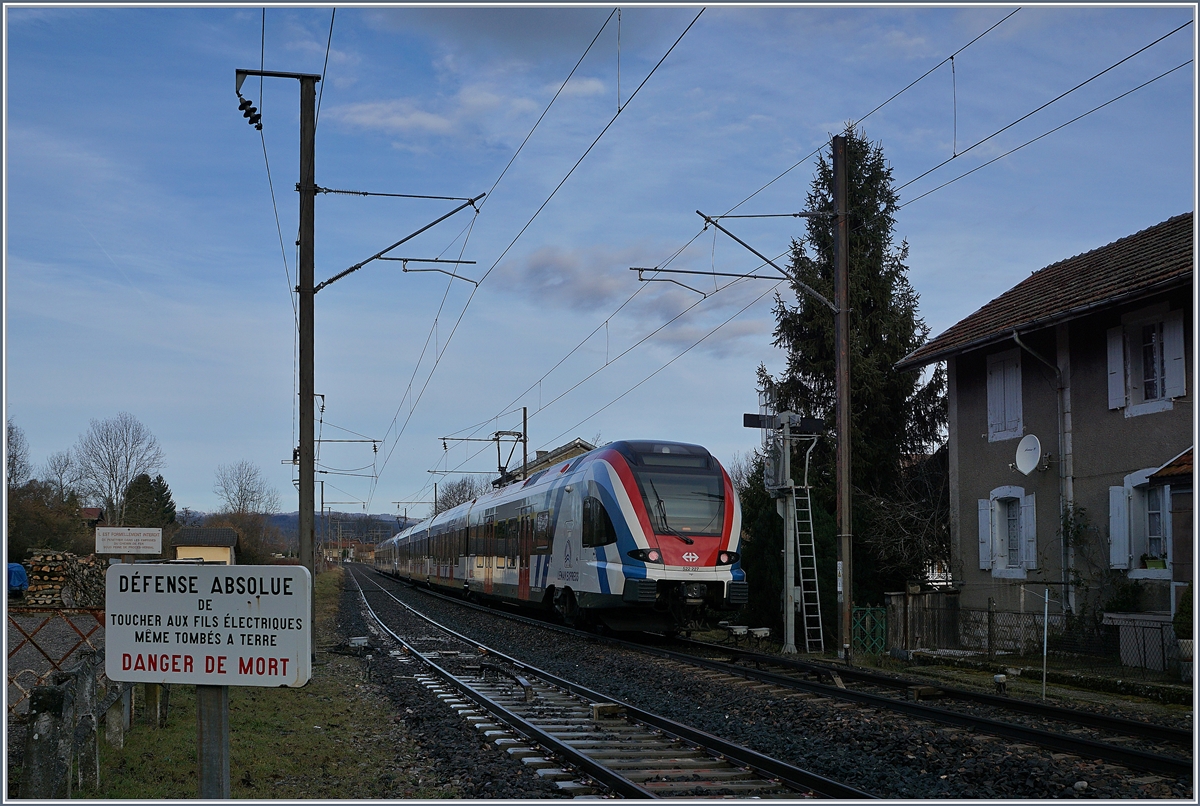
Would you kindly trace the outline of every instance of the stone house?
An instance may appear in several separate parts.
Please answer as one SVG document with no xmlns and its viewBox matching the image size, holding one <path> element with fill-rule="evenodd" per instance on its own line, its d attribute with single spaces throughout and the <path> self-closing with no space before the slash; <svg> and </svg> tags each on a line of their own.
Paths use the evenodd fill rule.
<svg viewBox="0 0 1200 806">
<path fill-rule="evenodd" d="M 911 370 L 944 360 L 947 366 L 952 571 L 963 608 L 985 608 L 990 598 L 999 610 L 1027 610 L 1036 599 L 1025 600 L 1026 588 L 1049 589 L 1066 611 L 1096 613 L 1123 591 L 1138 590 L 1137 610 L 1171 614 L 1191 573 L 1191 447 L 1193 443 L 1194 347 L 1193 214 L 1186 213 L 1099 248 L 1044 267 L 908 355 L 896 366 Z M 1033 459 L 1031 434 L 1040 441 L 1041 457 L 1027 474 L 1016 470 L 1018 445 Z M 1186 470 L 1165 471 L 1186 456 Z"/>
</svg>

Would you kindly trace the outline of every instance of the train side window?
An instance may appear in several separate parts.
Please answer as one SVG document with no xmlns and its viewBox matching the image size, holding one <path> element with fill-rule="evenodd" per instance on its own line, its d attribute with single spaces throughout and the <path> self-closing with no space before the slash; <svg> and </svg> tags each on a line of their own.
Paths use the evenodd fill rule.
<svg viewBox="0 0 1200 806">
<path fill-rule="evenodd" d="M 596 547 L 615 543 L 617 539 L 615 529 L 609 516 L 600 500 L 594 497 L 590 496 L 583 500 L 582 547 Z"/>
<path fill-rule="evenodd" d="M 537 555 L 546 555 L 552 553 L 552 542 L 553 538 L 549 511 L 543 511 L 537 513 L 535 518 L 533 544 L 531 553 Z"/>
</svg>

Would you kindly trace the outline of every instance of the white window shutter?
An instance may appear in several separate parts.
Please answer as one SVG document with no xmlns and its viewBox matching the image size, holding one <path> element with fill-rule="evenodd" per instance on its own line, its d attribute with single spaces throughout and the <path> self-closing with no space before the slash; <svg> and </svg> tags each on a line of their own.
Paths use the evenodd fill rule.
<svg viewBox="0 0 1200 806">
<path fill-rule="evenodd" d="M 1003 430 L 1015 435 L 1021 432 L 1021 388 L 1020 365 L 1019 360 L 1007 360 L 1003 363 L 1004 375 L 1004 407 L 1005 419 Z"/>
<path fill-rule="evenodd" d="M 992 532 L 991 501 L 987 499 L 978 499 L 979 558 L 979 566 L 981 570 L 992 570 Z"/>
<path fill-rule="evenodd" d="M 1165 318 L 1163 329 L 1163 338 L 1165 373 L 1165 394 L 1167 398 L 1174 398 L 1186 395 L 1186 381 L 1184 331 L 1182 316 L 1175 314 Z"/>
<path fill-rule="evenodd" d="M 988 428 L 989 438 L 1005 430 L 1004 399 L 1004 375 L 1003 362 L 989 362 L 987 369 L 987 394 Z"/>
<path fill-rule="evenodd" d="M 1119 569 L 1129 569 L 1129 523 L 1127 487 L 1109 487 L 1109 532 L 1110 568 Z"/>
<path fill-rule="evenodd" d="M 1126 392 L 1124 358 L 1124 331 L 1122 327 L 1114 327 L 1107 330 L 1108 382 L 1108 409 L 1120 409 L 1126 405 Z"/>
<path fill-rule="evenodd" d="M 1036 498 L 1034 493 L 1030 493 L 1021 498 L 1021 532 L 1024 545 L 1023 549 L 1024 555 L 1024 568 L 1029 569 L 1037 569 L 1036 505 Z"/>
</svg>

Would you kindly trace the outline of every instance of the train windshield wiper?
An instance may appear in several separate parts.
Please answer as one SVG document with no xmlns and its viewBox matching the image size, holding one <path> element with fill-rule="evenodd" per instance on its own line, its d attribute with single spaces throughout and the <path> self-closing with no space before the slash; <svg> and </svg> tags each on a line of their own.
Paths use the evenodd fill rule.
<svg viewBox="0 0 1200 806">
<path fill-rule="evenodd" d="M 656 498 L 658 511 L 660 516 L 665 533 L 672 535 L 683 541 L 688 545 L 694 544 L 694 540 L 677 532 L 669 526 L 667 519 L 665 503 L 657 491 L 653 481 L 648 479 L 651 488 Z"/>
</svg>

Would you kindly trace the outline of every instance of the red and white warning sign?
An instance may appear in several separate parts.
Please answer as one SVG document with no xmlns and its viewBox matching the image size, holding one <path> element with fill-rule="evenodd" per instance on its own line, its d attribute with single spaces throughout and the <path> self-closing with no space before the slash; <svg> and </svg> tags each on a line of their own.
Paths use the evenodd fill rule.
<svg viewBox="0 0 1200 806">
<path fill-rule="evenodd" d="M 105 670 L 109 679 L 120 681 L 232 686 L 303 686 L 311 676 L 310 574 L 303 566 L 214 566 L 171 564 L 117 564 L 109 567 L 106 578 Z"/>
</svg>

